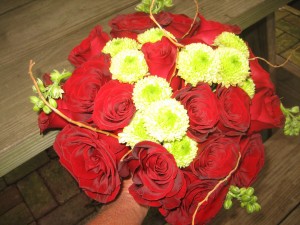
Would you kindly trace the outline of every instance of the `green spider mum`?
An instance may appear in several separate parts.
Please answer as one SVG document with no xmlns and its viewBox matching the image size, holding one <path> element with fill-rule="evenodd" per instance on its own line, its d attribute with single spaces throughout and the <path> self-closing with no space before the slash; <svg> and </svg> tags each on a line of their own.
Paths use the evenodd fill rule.
<svg viewBox="0 0 300 225">
<path fill-rule="evenodd" d="M 112 57 L 124 50 L 134 49 L 137 50 L 140 48 L 139 43 L 137 42 L 133 39 L 128 38 L 124 37 L 126 38 L 115 38 L 107 42 L 102 51 L 104 53 L 112 55 L 110 56 Z"/>
<path fill-rule="evenodd" d="M 174 157 L 178 167 L 180 167 L 180 168 L 189 166 L 190 164 L 196 156 L 198 151 L 197 142 L 196 142 L 187 136 L 184 136 L 181 140 L 177 140 L 173 142 L 168 143 L 164 143 L 164 146 Z"/>
<path fill-rule="evenodd" d="M 155 101 L 161 100 L 168 99 L 170 98 L 172 94 L 172 90 L 169 84 L 165 79 L 155 76 L 148 76 L 143 79 L 139 80 L 135 85 L 134 89 L 133 90 L 133 100 L 137 109 L 141 110 L 148 106 L 150 104 Z"/>
<path fill-rule="evenodd" d="M 243 53 L 240 52 L 240 51 L 233 48 L 224 47 L 220 47 L 216 50 L 215 50 L 219 57 L 220 61 L 220 66 L 219 70 L 220 80 L 216 83 L 222 83 L 225 87 L 240 85 L 246 80 L 249 75 L 249 71 L 250 69 L 248 60 Z"/>
<path fill-rule="evenodd" d="M 196 86 L 198 82 L 205 82 L 210 84 L 215 83 L 220 79 L 217 78 L 219 65 L 218 55 L 216 55 L 214 50 L 210 46 L 200 43 L 194 43 L 189 45 L 182 49 L 179 53 L 177 65 L 178 71 L 178 75 L 186 81 L 194 86 Z"/>
<path fill-rule="evenodd" d="M 119 139 L 119 143 L 126 143 L 127 146 L 133 147 L 139 142 L 146 140 L 150 141 L 155 142 L 155 139 L 147 134 L 144 123 L 144 120 L 142 114 L 138 111 L 137 111 L 134 117 L 129 125 L 125 127 L 124 128 L 122 132 L 118 134 Z"/>
<path fill-rule="evenodd" d="M 149 42 L 154 43 L 161 40 L 163 36 L 165 36 L 164 32 L 162 29 L 158 28 L 152 28 L 148 30 L 147 30 L 143 33 L 142 33 L 137 36 L 137 40 L 142 44 Z M 171 37 L 176 38 L 169 32 L 165 31 Z"/>
<path fill-rule="evenodd" d="M 254 82 L 252 78 L 249 78 L 245 80 L 240 86 L 240 88 L 242 88 L 250 97 L 252 99 L 255 93 L 255 86 Z"/>
<path fill-rule="evenodd" d="M 148 71 L 148 67 L 146 62 L 144 58 L 144 54 L 140 51 L 136 50 L 123 50 L 113 57 L 112 56 L 111 62 L 110 71 L 112 74 L 112 78 L 124 83 L 133 83 L 144 77 L 147 73 Z"/>
<path fill-rule="evenodd" d="M 167 141 L 171 142 L 172 141 L 181 139 L 186 133 L 187 129 L 189 125 L 189 118 L 186 111 L 183 106 L 179 102 L 174 99 L 170 99 L 166 100 L 162 100 L 151 103 L 148 107 L 143 113 L 144 117 L 145 126 L 148 134 L 153 137 L 160 142 Z"/>
<path fill-rule="evenodd" d="M 249 52 L 248 47 L 244 41 L 238 36 L 233 33 L 227 32 L 222 32 L 214 41 L 214 45 L 221 47 L 227 47 L 234 48 L 240 51 L 248 58 L 249 58 Z"/>
</svg>

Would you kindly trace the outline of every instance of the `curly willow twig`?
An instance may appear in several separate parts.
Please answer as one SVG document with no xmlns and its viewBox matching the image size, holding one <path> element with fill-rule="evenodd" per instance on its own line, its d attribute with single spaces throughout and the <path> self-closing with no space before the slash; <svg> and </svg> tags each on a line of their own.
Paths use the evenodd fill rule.
<svg viewBox="0 0 300 225">
<path fill-rule="evenodd" d="M 78 121 L 73 120 L 67 116 L 57 109 L 50 105 L 50 103 L 46 100 L 41 92 L 33 74 L 32 69 L 35 64 L 32 60 L 30 60 L 29 67 L 29 71 L 28 73 L 37 91 L 40 98 L 51 110 L 64 119 L 70 123 L 71 123 L 79 127 L 85 128 L 95 132 L 101 133 L 118 139 L 118 136 L 114 134 L 104 131 L 98 129 L 85 124 Z"/>
</svg>

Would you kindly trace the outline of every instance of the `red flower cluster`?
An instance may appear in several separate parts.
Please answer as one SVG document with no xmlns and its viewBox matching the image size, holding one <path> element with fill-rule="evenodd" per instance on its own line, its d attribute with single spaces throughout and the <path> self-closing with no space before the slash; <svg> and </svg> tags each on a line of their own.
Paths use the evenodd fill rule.
<svg viewBox="0 0 300 225">
<path fill-rule="evenodd" d="M 204 224 L 216 215 L 222 206 L 226 194 L 230 185 L 247 187 L 253 183 L 264 163 L 264 148 L 259 132 L 265 129 L 283 126 L 284 117 L 280 109 L 280 101 L 268 74 L 255 59 L 250 61 L 251 77 L 256 85 L 256 91 L 252 100 L 240 87 L 217 87 L 214 92 L 207 83 L 200 83 L 195 87 L 185 83 L 176 73 L 177 46 L 164 37 L 159 42 L 143 44 L 142 50 L 150 72 L 169 81 L 173 90 L 173 97 L 181 103 L 188 112 L 189 124 L 187 135 L 198 143 L 198 154 L 190 165 L 183 169 L 178 168 L 173 156 L 162 145 L 148 141 L 138 142 L 127 157 L 121 159 L 129 149 L 115 138 L 72 125 L 52 112 L 49 116 L 43 113 L 38 116 L 41 133 L 50 128 L 62 129 L 56 139 L 54 146 L 62 164 L 71 173 L 88 196 L 98 201 L 105 203 L 113 201 L 119 192 L 123 177 L 132 176 L 133 185 L 128 189 L 138 203 L 158 208 L 170 224 L 190 224 L 198 203 L 209 197 L 200 207 L 196 216 L 196 224 Z M 87 38 L 72 50 L 68 59 L 75 67 L 73 74 L 63 85 L 64 93 L 63 99 L 58 101 L 58 109 L 70 118 L 117 135 L 123 128 L 129 124 L 136 111 L 132 98 L 133 85 L 113 80 L 110 71 L 110 56 L 102 53 L 101 50 L 110 39 L 109 35 L 103 32 L 100 26 L 96 26 Z M 184 36 L 194 21 L 187 16 L 162 12 L 155 16 L 158 23 L 166 30 L 173 34 L 181 44 L 200 43 L 211 45 L 216 37 L 224 31 L 239 33 L 240 28 L 206 20 L 199 14 L 200 22 L 195 22 L 189 34 Z M 156 26 L 146 13 L 135 13 L 127 15 L 120 15 L 110 21 L 112 37 L 128 37 L 136 40 L 138 34 Z M 211 196 L 206 196 L 216 187 Z M 226 177 L 226 181 L 217 186 Z M 232 176 L 227 176 L 232 172 Z"/>
</svg>

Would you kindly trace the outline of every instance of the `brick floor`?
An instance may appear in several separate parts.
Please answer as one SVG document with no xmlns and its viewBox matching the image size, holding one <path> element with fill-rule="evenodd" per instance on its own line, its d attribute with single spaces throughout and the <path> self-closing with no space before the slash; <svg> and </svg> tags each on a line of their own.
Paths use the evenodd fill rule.
<svg viewBox="0 0 300 225">
<path fill-rule="evenodd" d="M 0 216 L 0 225 L 23 225 L 30 223 L 34 221 L 34 219 L 30 211 L 24 202 L 22 202 L 13 208 L 8 211 L 4 214 Z"/>
<path fill-rule="evenodd" d="M 17 187 L 15 186 L 9 186 L 9 187 L 4 190 L 4 191 L 0 193 L 0 215 L 4 214 L 6 212 L 12 208 L 16 206 L 20 203 L 23 202 L 23 199 Z"/>
<path fill-rule="evenodd" d="M 39 171 L 40 174 L 45 181 L 46 184 L 50 190 L 53 194 L 56 200 L 59 204 L 62 204 L 69 199 L 75 195 L 79 193 L 79 191 L 77 183 L 69 173 L 62 167 L 58 161 L 59 160 L 51 160 L 51 161 L 41 168 Z"/>
<path fill-rule="evenodd" d="M 63 205 L 58 207 L 50 213 L 44 217 L 39 220 L 38 223 L 40 225 L 54 225 L 52 224 L 58 225 L 75 224 L 81 220 L 95 211 L 95 207 L 90 205 L 91 201 L 85 194 L 81 193 L 76 196 L 68 201 L 67 203 Z"/>
<path fill-rule="evenodd" d="M 30 209 L 35 218 L 40 218 L 53 209 L 57 206 L 57 204 L 54 198 L 46 186 L 43 180 L 38 174 L 37 172 L 34 172 L 27 176 L 20 181 L 19 181 L 17 185 L 26 203 Z"/>
</svg>

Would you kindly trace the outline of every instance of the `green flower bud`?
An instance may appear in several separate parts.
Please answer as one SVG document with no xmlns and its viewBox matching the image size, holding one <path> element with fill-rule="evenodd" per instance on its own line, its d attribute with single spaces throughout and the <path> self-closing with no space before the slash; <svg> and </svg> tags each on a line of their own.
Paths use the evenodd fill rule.
<svg viewBox="0 0 300 225">
<path fill-rule="evenodd" d="M 43 110 L 45 114 L 47 114 L 51 113 L 52 110 L 47 106 L 46 105 L 41 109 Z"/>
<path fill-rule="evenodd" d="M 256 211 L 257 212 L 261 210 L 261 206 L 257 203 L 254 203 L 253 206 L 254 207 L 254 211 Z"/>
<path fill-rule="evenodd" d="M 246 211 L 249 213 L 253 213 L 255 211 L 255 207 L 251 204 L 247 204 L 246 207 Z"/>
<path fill-rule="evenodd" d="M 251 197 L 247 195 L 243 195 L 241 198 L 241 201 L 244 202 L 249 202 L 251 199 Z"/>
<path fill-rule="evenodd" d="M 39 100 L 35 105 L 41 109 L 43 108 L 45 104 L 44 103 L 43 101 L 39 99 Z"/>
<path fill-rule="evenodd" d="M 245 187 L 241 187 L 243 188 L 240 188 L 240 194 L 242 195 L 246 192 L 246 188 Z"/>
<path fill-rule="evenodd" d="M 60 86 L 52 86 L 51 89 L 50 93 L 50 97 L 54 98 L 55 99 L 62 98 L 62 95 L 64 92 L 61 88 Z"/>
<path fill-rule="evenodd" d="M 254 194 L 254 188 L 250 187 L 248 187 L 245 193 L 246 195 L 250 196 Z"/>
<path fill-rule="evenodd" d="M 248 204 L 244 202 L 240 202 L 242 203 L 240 204 L 243 209 L 244 207 Z"/>
<path fill-rule="evenodd" d="M 54 99 L 50 98 L 48 101 L 51 106 L 55 108 L 57 108 L 57 103 Z"/>
<path fill-rule="evenodd" d="M 38 78 L 37 79 L 37 83 L 39 88 L 41 92 L 45 92 L 46 90 L 46 89 L 44 85 L 42 80 Z"/>
<path fill-rule="evenodd" d="M 230 186 L 230 187 L 229 191 L 233 193 L 235 195 L 241 194 L 240 193 L 240 189 L 236 186 Z"/>
<path fill-rule="evenodd" d="M 257 202 L 258 198 L 255 196 L 251 196 L 251 200 L 249 200 L 253 203 Z"/>
<path fill-rule="evenodd" d="M 33 106 L 33 111 L 38 112 L 40 111 L 40 108 L 36 105 Z"/>
<path fill-rule="evenodd" d="M 35 104 L 39 101 L 41 100 L 37 97 L 35 96 L 30 96 L 29 98 L 31 103 Z"/>
<path fill-rule="evenodd" d="M 50 77 L 51 81 L 54 82 L 59 82 L 60 81 L 60 77 L 61 75 L 57 70 L 53 70 L 53 72 L 51 72 Z"/>
<path fill-rule="evenodd" d="M 232 201 L 227 199 L 228 200 L 225 200 L 224 204 L 224 208 L 228 210 L 229 209 L 232 207 L 233 203 Z"/>
<path fill-rule="evenodd" d="M 295 106 L 291 108 L 290 111 L 292 113 L 296 113 L 294 114 L 299 113 L 299 106 Z"/>
</svg>

